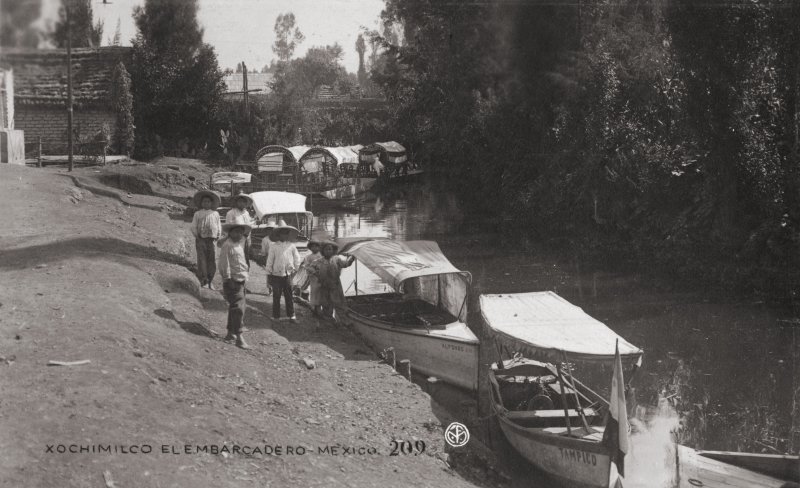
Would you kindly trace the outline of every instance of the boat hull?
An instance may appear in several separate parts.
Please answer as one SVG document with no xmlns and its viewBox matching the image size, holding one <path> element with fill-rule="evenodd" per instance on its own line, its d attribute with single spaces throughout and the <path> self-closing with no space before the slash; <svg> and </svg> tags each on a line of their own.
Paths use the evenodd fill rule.
<svg viewBox="0 0 800 488">
<path fill-rule="evenodd" d="M 534 429 L 528 429 L 518 425 L 500 412 L 497 416 L 502 431 L 509 442 L 520 455 L 549 476 L 556 479 L 564 486 L 572 488 L 607 488 L 609 483 L 611 460 L 607 450 L 599 443 L 561 436 L 543 434 Z"/>
<path fill-rule="evenodd" d="M 349 198 L 368 191 L 375 186 L 377 180 L 374 178 L 361 178 L 357 179 L 348 179 L 350 182 L 340 186 L 319 192 L 318 194 L 323 197 L 329 199 L 340 199 Z"/>
<path fill-rule="evenodd" d="M 479 344 L 477 340 L 467 340 L 430 334 L 427 330 L 413 329 L 401 329 L 385 325 L 350 311 L 349 316 L 352 326 L 374 350 L 379 351 L 392 347 L 397 361 L 409 359 L 413 370 L 427 376 L 433 376 L 450 384 L 469 390 L 477 390 L 479 358 Z"/>
</svg>

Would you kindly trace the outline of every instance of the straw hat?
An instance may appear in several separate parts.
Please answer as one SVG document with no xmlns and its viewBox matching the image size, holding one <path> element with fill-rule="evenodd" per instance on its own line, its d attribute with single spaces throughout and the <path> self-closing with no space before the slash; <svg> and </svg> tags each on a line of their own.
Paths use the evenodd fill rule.
<svg viewBox="0 0 800 488">
<path fill-rule="evenodd" d="M 322 244 L 322 242 L 315 240 L 311 239 L 313 240 L 309 240 L 307 244 L 307 248 L 311 248 L 313 246 L 317 246 L 321 248 Z"/>
<path fill-rule="evenodd" d="M 339 245 L 334 241 L 330 240 L 327 240 L 319 243 L 322 251 L 325 247 L 332 246 L 334 249 L 334 254 L 338 253 L 339 249 Z"/>
<path fill-rule="evenodd" d="M 229 233 L 232 228 L 240 227 L 244 229 L 243 234 L 248 235 L 252 229 L 252 226 L 248 224 L 234 223 L 223 223 L 222 228 L 223 232 Z"/>
<path fill-rule="evenodd" d="M 290 233 L 289 241 L 295 241 L 297 238 L 300 232 L 297 228 L 286 224 L 282 218 L 276 227 L 271 231 L 270 235 L 270 239 L 277 242 L 279 234 L 285 229 L 288 229 Z"/>
<path fill-rule="evenodd" d="M 240 199 L 245 199 L 247 202 L 247 206 L 252 206 L 253 204 L 253 199 L 247 194 L 242 192 L 236 195 L 231 199 L 231 203 L 235 205 L 236 201 Z"/>
<path fill-rule="evenodd" d="M 204 197 L 210 197 L 212 201 L 211 209 L 215 209 L 219 207 L 221 203 L 220 197 L 214 192 L 210 190 L 199 190 L 193 197 L 193 203 L 195 207 L 199 209 L 202 208 L 202 201 Z"/>
</svg>

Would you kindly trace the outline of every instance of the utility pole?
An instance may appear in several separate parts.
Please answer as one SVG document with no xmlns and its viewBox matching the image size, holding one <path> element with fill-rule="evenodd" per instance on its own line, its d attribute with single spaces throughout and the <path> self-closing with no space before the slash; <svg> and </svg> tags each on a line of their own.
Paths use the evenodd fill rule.
<svg viewBox="0 0 800 488">
<path fill-rule="evenodd" d="M 249 104 L 248 81 L 248 73 L 246 65 L 242 60 L 243 82 L 243 94 L 244 110 L 244 114 L 245 122 L 249 124 Z"/>
<path fill-rule="evenodd" d="M 69 172 L 73 171 L 73 107 L 72 72 L 71 25 L 70 6 L 68 0 L 65 4 L 67 30 L 67 103 L 68 161 Z"/>
</svg>

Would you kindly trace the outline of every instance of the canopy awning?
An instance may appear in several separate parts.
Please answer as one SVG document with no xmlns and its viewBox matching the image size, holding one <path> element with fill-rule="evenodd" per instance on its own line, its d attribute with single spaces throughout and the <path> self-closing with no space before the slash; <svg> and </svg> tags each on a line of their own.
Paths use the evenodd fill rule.
<svg viewBox="0 0 800 488">
<path fill-rule="evenodd" d="M 241 183 L 250 183 L 252 175 L 250 173 L 238 172 L 220 172 L 212 174 L 211 179 L 211 184 L 214 185 L 222 184 Z"/>
<path fill-rule="evenodd" d="M 353 254 L 358 260 L 357 264 L 362 264 L 381 280 L 403 296 L 418 298 L 445 310 L 463 322 L 468 318 L 467 302 L 471 277 L 469 272 L 459 270 L 452 265 L 442 253 L 438 245 L 431 241 L 370 240 L 351 243 L 342 248 L 342 252 Z"/>
<path fill-rule="evenodd" d="M 301 157 L 311 148 L 308 146 L 293 146 L 293 147 L 286 148 L 291 152 L 294 157 L 296 161 L 300 161 Z"/>
<path fill-rule="evenodd" d="M 253 207 L 259 220 L 266 215 L 292 213 L 308 213 L 305 206 L 306 196 L 295 193 L 276 191 L 262 191 L 249 194 L 253 201 Z"/>
<path fill-rule="evenodd" d="M 358 163 L 358 154 L 352 150 L 348 147 L 325 147 L 328 151 L 336 160 L 337 166 L 345 164 L 352 164 L 354 165 Z"/>
<path fill-rule="evenodd" d="M 397 291 L 401 291 L 403 282 L 411 278 L 444 274 L 458 274 L 466 276 L 471 280 L 469 272 L 459 270 L 452 265 L 443 254 L 436 242 L 430 241 L 369 240 L 356 242 L 346 245 L 342 251 L 353 255 L 361 262 L 388 284 Z"/>
<path fill-rule="evenodd" d="M 387 152 L 394 153 L 403 153 L 406 151 L 405 147 L 398 143 L 394 141 L 390 141 L 386 142 L 381 142 L 375 143 L 384 148 Z"/>
<path fill-rule="evenodd" d="M 489 331 L 499 343 L 530 358 L 553 362 L 566 361 L 600 362 L 612 364 L 615 356 L 615 343 L 619 340 L 619 351 L 623 362 L 632 363 L 639 361 L 643 351 L 625 340 L 604 324 L 585 313 L 581 308 L 570 303 L 552 291 L 514 294 L 480 295 L 481 313 Z"/>
</svg>

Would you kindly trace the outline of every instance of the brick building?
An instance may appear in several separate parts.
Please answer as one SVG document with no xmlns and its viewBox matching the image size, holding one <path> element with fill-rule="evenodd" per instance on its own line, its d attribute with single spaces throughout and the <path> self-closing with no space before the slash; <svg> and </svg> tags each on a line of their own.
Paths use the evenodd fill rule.
<svg viewBox="0 0 800 488">
<path fill-rule="evenodd" d="M 41 136 L 44 153 L 65 154 L 67 146 L 67 57 L 65 49 L 19 49 L 3 48 L 0 52 L 0 67 L 13 69 L 14 83 L 15 127 L 24 131 L 26 142 L 37 141 Z M 73 100 L 73 130 L 78 140 L 87 140 L 101 131 L 102 125 L 106 123 L 113 138 L 117 116 L 111 105 L 111 83 L 113 71 L 118 62 L 129 65 L 131 58 L 131 47 L 111 47 L 72 49 Z"/>
</svg>

